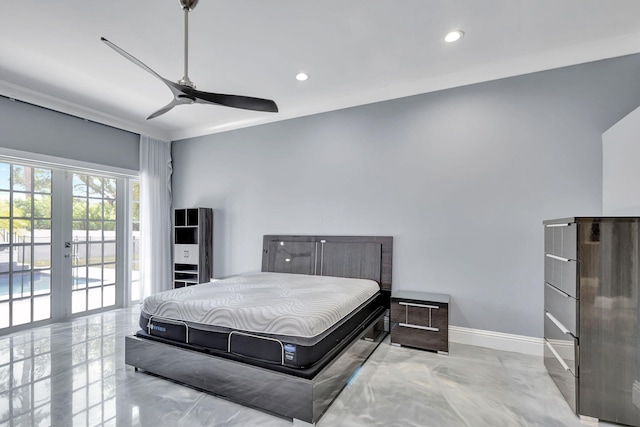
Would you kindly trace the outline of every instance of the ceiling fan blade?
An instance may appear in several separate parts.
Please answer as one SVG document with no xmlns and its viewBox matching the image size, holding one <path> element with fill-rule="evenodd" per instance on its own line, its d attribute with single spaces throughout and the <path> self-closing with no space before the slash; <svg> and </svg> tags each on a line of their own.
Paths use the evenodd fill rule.
<svg viewBox="0 0 640 427">
<path fill-rule="evenodd" d="M 259 98 L 243 96 L 222 94 L 206 92 L 195 90 L 191 90 L 185 91 L 183 87 L 183 92 L 188 94 L 196 98 L 195 103 L 208 103 L 249 110 L 277 113 L 279 111 L 275 102 L 271 100 Z"/>
<path fill-rule="evenodd" d="M 175 99 L 173 101 L 151 114 L 145 120 L 149 120 L 157 117 L 168 112 L 176 106 L 182 104 Z"/>
<path fill-rule="evenodd" d="M 162 81 L 168 86 L 173 88 L 180 89 L 180 86 L 177 84 L 164 78 L 142 62 L 104 37 L 101 37 L 101 41 L 102 41 L 118 53 L 130 61 L 151 74 Z"/>
</svg>

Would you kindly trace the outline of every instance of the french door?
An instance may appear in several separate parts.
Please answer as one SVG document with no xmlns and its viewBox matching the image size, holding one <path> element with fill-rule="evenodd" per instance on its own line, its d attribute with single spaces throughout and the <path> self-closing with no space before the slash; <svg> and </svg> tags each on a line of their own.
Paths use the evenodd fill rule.
<svg viewBox="0 0 640 427">
<path fill-rule="evenodd" d="M 0 335 L 40 323 L 56 321 L 84 313 L 114 308 L 123 305 L 128 281 L 124 269 L 128 266 L 126 241 L 127 237 L 127 178 L 8 162 L 0 159 Z"/>
</svg>

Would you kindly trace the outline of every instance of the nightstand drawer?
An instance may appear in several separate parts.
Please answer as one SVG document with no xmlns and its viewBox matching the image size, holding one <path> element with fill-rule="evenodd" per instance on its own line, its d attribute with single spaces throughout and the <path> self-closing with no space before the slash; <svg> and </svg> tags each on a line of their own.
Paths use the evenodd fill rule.
<svg viewBox="0 0 640 427">
<path fill-rule="evenodd" d="M 416 329 L 421 329 L 435 331 L 441 330 L 443 326 L 447 326 L 448 312 L 448 308 L 446 304 L 430 303 L 419 303 L 404 301 L 391 302 L 391 321 L 402 324 L 407 327 L 413 327 Z"/>
<path fill-rule="evenodd" d="M 448 296 L 424 293 L 422 299 L 415 299 L 421 294 L 415 293 L 410 293 L 415 298 L 407 299 L 392 295 L 391 310 L 391 343 L 435 351 L 448 352 L 448 327 L 449 323 Z M 429 296 L 433 297 L 438 296 L 437 301 L 428 300 Z"/>
<path fill-rule="evenodd" d="M 401 325 L 400 323 L 392 323 L 391 338 L 391 343 L 433 351 L 448 352 L 448 332 L 446 328 L 439 331 L 434 331 L 418 329 Z"/>
</svg>

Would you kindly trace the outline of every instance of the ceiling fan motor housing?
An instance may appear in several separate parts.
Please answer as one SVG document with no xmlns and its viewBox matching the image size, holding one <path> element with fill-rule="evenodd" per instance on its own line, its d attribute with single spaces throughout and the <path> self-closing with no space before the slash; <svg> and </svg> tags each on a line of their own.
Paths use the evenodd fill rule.
<svg viewBox="0 0 640 427">
<path fill-rule="evenodd" d="M 199 0 L 178 0 L 183 10 L 187 10 L 190 11 L 194 9 L 198 3 Z"/>
</svg>

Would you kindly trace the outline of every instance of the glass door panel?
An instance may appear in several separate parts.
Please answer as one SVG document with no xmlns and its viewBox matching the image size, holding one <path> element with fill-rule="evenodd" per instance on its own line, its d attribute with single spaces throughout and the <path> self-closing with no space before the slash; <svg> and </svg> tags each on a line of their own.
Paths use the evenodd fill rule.
<svg viewBox="0 0 640 427">
<path fill-rule="evenodd" d="M 52 286 L 51 281 L 52 259 L 52 170 L 15 164 L 8 162 L 0 162 L 0 330 L 51 318 L 51 308 Z"/>
<path fill-rule="evenodd" d="M 117 196 L 116 179 L 111 178 L 74 173 L 72 179 L 73 208 L 72 253 L 72 313 L 77 313 L 116 305 L 116 248 L 117 244 L 116 225 L 116 202 Z"/>
</svg>

